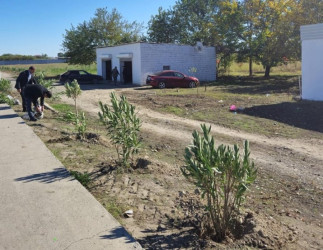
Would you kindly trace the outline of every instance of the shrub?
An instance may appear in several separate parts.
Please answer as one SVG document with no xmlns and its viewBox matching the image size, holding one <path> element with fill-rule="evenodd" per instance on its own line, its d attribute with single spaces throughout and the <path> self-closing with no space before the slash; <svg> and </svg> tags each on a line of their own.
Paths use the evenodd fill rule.
<svg viewBox="0 0 323 250">
<path fill-rule="evenodd" d="M 193 180 L 194 184 L 202 190 L 202 198 L 206 197 L 207 203 L 206 208 L 211 219 L 212 225 L 216 234 L 216 238 L 220 240 L 224 239 L 229 228 L 230 223 L 235 219 L 239 212 L 239 208 L 245 197 L 245 193 L 249 185 L 255 181 L 257 172 L 253 163 L 251 163 L 249 158 L 250 154 L 248 141 L 245 141 L 243 161 L 241 160 L 238 146 L 234 145 L 233 149 L 228 146 L 220 145 L 216 150 L 214 139 L 210 134 L 211 126 L 208 129 L 204 123 L 201 127 L 204 135 L 200 135 L 197 131 L 193 131 L 193 145 L 185 148 L 185 158 L 186 166 L 181 168 L 183 175 L 187 178 Z"/>
<path fill-rule="evenodd" d="M 10 92 L 11 88 L 11 84 L 9 80 L 4 79 L 0 79 L 0 91 L 6 93 Z"/>
<path fill-rule="evenodd" d="M 135 112 L 135 106 L 131 105 L 127 100 L 125 96 L 121 96 L 119 100 L 116 96 L 114 92 L 110 95 L 112 107 L 108 107 L 106 104 L 104 105 L 99 101 L 101 112 L 98 113 L 101 121 L 107 128 L 109 137 L 115 145 L 118 156 L 119 161 L 124 167 L 129 167 L 129 160 L 133 161 L 134 154 L 138 153 L 140 142 L 138 134 L 140 130 L 141 123 Z"/>
</svg>

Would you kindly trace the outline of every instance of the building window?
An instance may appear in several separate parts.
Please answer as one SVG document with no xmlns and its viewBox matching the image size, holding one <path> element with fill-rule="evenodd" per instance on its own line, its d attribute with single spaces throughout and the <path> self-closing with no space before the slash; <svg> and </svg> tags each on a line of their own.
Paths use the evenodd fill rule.
<svg viewBox="0 0 323 250">
<path fill-rule="evenodd" d="M 163 70 L 170 70 L 170 66 L 163 66 Z"/>
</svg>

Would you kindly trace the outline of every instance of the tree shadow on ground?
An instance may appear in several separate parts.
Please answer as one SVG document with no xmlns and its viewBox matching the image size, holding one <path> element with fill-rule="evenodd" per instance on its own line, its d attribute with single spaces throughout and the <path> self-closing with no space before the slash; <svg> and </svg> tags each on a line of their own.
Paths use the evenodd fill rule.
<svg viewBox="0 0 323 250">
<path fill-rule="evenodd" d="M 299 95 L 298 78 L 295 76 L 277 76 L 268 78 L 262 77 L 222 77 L 218 79 L 214 86 L 225 87 L 224 91 L 236 94 L 264 94 L 283 93 L 287 93 L 295 95 Z"/>
<path fill-rule="evenodd" d="M 296 127 L 303 129 L 310 130 L 318 132 L 323 133 L 323 102 L 307 101 L 301 101 L 297 102 L 285 102 L 276 104 L 255 106 L 245 109 L 242 113 L 252 116 L 264 118 L 287 124 Z"/>
<path fill-rule="evenodd" d="M 199 249 L 203 243 L 202 241 L 198 239 L 197 235 L 195 234 L 196 230 L 192 229 L 180 232 L 172 233 L 167 234 L 167 230 L 164 231 L 164 234 L 160 234 L 160 232 L 147 229 L 142 232 L 151 234 L 137 240 L 144 249 L 173 249 L 186 248 Z"/>
<path fill-rule="evenodd" d="M 6 104 L 2 104 L 5 106 L 1 106 L 0 109 L 1 110 L 7 110 L 12 108 L 8 105 Z"/>
<path fill-rule="evenodd" d="M 0 115 L 0 120 L 3 119 L 10 119 L 18 117 L 18 115 L 16 114 L 9 114 L 5 115 Z"/>
<path fill-rule="evenodd" d="M 24 177 L 16 178 L 15 181 L 20 181 L 26 183 L 34 181 L 38 181 L 39 182 L 48 184 L 53 182 L 62 180 L 70 177 L 71 179 L 69 180 L 74 180 L 74 178 L 70 176 L 70 174 L 65 168 L 61 167 L 62 168 L 55 168 L 53 171 L 40 173 L 29 175 Z"/>
<path fill-rule="evenodd" d="M 120 238 L 126 238 L 126 243 L 132 243 L 136 242 L 123 227 L 120 226 L 113 229 L 110 234 L 102 235 L 100 237 L 101 239 L 105 239 L 110 240 Z"/>
</svg>

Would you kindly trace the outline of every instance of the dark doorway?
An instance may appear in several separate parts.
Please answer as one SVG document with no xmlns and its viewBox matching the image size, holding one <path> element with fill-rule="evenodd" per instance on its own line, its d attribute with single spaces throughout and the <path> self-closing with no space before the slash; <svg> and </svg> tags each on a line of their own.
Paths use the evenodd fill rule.
<svg viewBox="0 0 323 250">
<path fill-rule="evenodd" d="M 112 80 L 112 65 L 111 60 L 107 60 L 109 61 L 106 61 L 106 80 Z"/>
<path fill-rule="evenodd" d="M 125 61 L 124 64 L 122 73 L 123 75 L 124 83 L 132 83 L 133 79 L 132 78 L 132 61 Z"/>
</svg>

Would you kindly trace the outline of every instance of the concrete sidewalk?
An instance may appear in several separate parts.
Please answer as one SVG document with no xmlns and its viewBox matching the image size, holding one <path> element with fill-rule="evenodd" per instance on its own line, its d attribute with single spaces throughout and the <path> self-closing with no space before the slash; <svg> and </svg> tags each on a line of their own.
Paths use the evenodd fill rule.
<svg viewBox="0 0 323 250">
<path fill-rule="evenodd" d="M 0 104 L 0 249 L 76 249 L 80 250 L 113 249 L 141 249 L 141 247 L 126 231 L 80 183 L 69 176 L 68 172 L 47 148 L 44 144 L 25 123 L 9 106 Z"/>
</svg>

